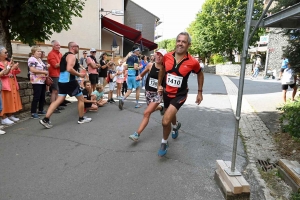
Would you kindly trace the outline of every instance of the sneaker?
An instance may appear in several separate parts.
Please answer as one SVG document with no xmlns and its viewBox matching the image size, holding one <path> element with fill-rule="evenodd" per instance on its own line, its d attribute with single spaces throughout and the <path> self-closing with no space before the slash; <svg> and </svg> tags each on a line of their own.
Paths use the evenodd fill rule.
<svg viewBox="0 0 300 200">
<path fill-rule="evenodd" d="M 15 121 L 13 122 L 19 121 L 19 118 L 17 118 L 12 115 L 13 116 L 8 117 L 11 121 Z"/>
<path fill-rule="evenodd" d="M 162 108 L 160 111 L 161 116 L 163 116 L 165 112 L 164 107 L 163 105 L 160 105 Z"/>
<path fill-rule="evenodd" d="M 56 109 L 61 110 L 65 110 L 65 108 L 61 106 L 60 106 Z"/>
<path fill-rule="evenodd" d="M 53 127 L 52 123 L 51 125 L 49 120 L 49 122 L 44 121 L 44 119 L 40 119 L 42 120 L 39 120 L 40 124 L 42 124 L 45 128 L 49 129 Z"/>
<path fill-rule="evenodd" d="M 142 106 L 140 104 L 136 104 L 135 107 L 136 108 L 140 108 Z"/>
<path fill-rule="evenodd" d="M 122 110 L 123 110 L 124 101 L 122 100 L 123 99 L 119 100 L 119 109 Z"/>
<path fill-rule="evenodd" d="M 111 103 L 115 103 L 114 99 L 111 99 L 110 103 L 111 101 Z"/>
<path fill-rule="evenodd" d="M 39 119 L 39 115 L 36 113 L 32 113 L 31 116 L 32 119 Z"/>
<path fill-rule="evenodd" d="M 2 135 L 6 133 L 5 131 L 1 130 L 0 131 L 0 135 Z"/>
<path fill-rule="evenodd" d="M 161 146 L 159 150 L 158 151 L 158 156 L 162 157 L 166 155 L 168 147 L 168 142 L 166 143 L 161 143 Z"/>
<path fill-rule="evenodd" d="M 3 129 L 5 127 L 1 125 L 0 124 L 0 129 Z"/>
<path fill-rule="evenodd" d="M 174 129 L 172 131 L 172 138 L 175 139 L 178 137 L 178 130 Z"/>
<path fill-rule="evenodd" d="M 139 135 L 139 134 L 135 132 L 129 136 L 130 139 L 134 141 L 138 141 Z"/>
<path fill-rule="evenodd" d="M 47 113 L 44 111 L 38 111 L 38 115 L 45 115 Z"/>
<path fill-rule="evenodd" d="M 14 122 L 7 118 L 4 119 L 3 118 L 1 123 L 3 124 L 1 125 L 9 125 L 14 124 Z"/>
<path fill-rule="evenodd" d="M 61 113 L 61 111 L 57 109 L 55 109 L 53 113 Z"/>
<path fill-rule="evenodd" d="M 80 124 L 87 123 L 92 121 L 92 118 L 84 118 L 80 120 L 78 120 L 78 124 Z"/>
</svg>

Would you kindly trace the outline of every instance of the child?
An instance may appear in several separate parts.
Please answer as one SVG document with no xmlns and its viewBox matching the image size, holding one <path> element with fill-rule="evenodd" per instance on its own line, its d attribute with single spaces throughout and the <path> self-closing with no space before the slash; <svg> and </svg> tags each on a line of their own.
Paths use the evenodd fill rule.
<svg viewBox="0 0 300 200">
<path fill-rule="evenodd" d="M 116 103 L 115 102 L 113 98 L 113 91 L 114 89 L 117 76 L 116 72 L 114 68 L 115 64 L 114 63 L 110 63 L 108 66 L 108 71 L 109 69 L 108 73 L 109 81 L 109 89 L 108 98 L 108 102 L 112 103 Z"/>
<path fill-rule="evenodd" d="M 116 79 L 117 85 L 117 99 L 121 99 L 121 91 L 122 85 L 124 81 L 124 76 L 123 71 L 124 73 L 123 60 L 121 59 L 118 60 L 119 66 L 116 67 L 117 81 Z"/>
<path fill-rule="evenodd" d="M 122 92 L 122 96 L 124 96 L 124 92 L 126 95 L 127 91 L 127 81 L 128 73 L 127 64 L 124 64 L 123 62 L 124 74 L 124 79 L 121 94 Z"/>
<path fill-rule="evenodd" d="M 102 107 L 103 105 L 107 103 L 107 100 L 102 97 L 104 97 L 103 86 L 104 85 L 97 84 L 96 87 L 96 89 L 92 94 L 96 96 L 96 99 L 98 107 Z"/>
<path fill-rule="evenodd" d="M 87 80 L 85 81 L 84 82 L 84 89 L 82 91 L 84 99 L 84 105 L 85 111 L 97 111 L 98 109 L 96 98 L 96 96 L 92 94 L 91 82 Z"/>
</svg>

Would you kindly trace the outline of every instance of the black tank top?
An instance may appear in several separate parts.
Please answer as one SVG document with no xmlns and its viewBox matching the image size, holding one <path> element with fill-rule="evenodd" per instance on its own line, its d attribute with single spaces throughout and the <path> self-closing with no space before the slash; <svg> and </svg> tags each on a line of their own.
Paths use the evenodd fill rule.
<svg viewBox="0 0 300 200">
<path fill-rule="evenodd" d="M 70 54 L 74 54 L 71 52 L 66 52 L 62 57 L 60 63 L 60 72 L 65 72 L 67 68 L 67 64 L 66 57 Z M 76 61 L 74 67 L 73 67 L 75 71 L 79 72 L 80 65 L 77 58 L 76 57 Z M 70 82 L 72 80 L 76 80 L 76 76 L 75 76 L 70 73 L 70 80 L 69 78 Z"/>
<path fill-rule="evenodd" d="M 145 88 L 148 92 L 149 91 L 157 92 L 157 84 L 158 80 L 159 68 L 158 70 L 155 66 L 155 63 L 153 63 L 152 67 L 147 77 L 146 82 Z"/>
</svg>

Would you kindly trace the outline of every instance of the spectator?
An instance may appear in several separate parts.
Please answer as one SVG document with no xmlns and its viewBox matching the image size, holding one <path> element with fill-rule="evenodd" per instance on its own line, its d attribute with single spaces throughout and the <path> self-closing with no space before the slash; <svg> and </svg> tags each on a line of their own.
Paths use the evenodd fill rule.
<svg viewBox="0 0 300 200">
<path fill-rule="evenodd" d="M 60 62 L 62 55 L 60 52 L 60 44 L 57 40 L 53 40 L 51 43 L 52 45 L 52 49 L 49 53 L 47 59 L 48 64 L 50 64 L 49 71 L 49 76 L 53 79 L 53 83 L 50 87 L 52 91 L 51 96 L 51 103 L 55 101 L 57 99 L 58 95 L 58 81 L 60 73 Z M 62 110 L 65 108 L 59 107 L 53 112 L 56 113 L 60 113 L 60 110 Z"/>
<path fill-rule="evenodd" d="M 106 81 L 110 84 L 109 85 L 108 102 L 111 103 L 115 103 L 114 99 L 113 98 L 113 93 L 117 77 L 117 76 L 116 72 L 114 68 L 115 64 L 111 62 L 110 62 L 108 66 L 109 69 L 108 74 L 108 81 Z"/>
<path fill-rule="evenodd" d="M 127 64 L 123 63 L 124 71 L 124 81 L 122 87 L 122 92 L 121 90 L 122 96 L 123 98 L 125 92 L 126 95 L 127 91 L 127 81 L 128 73 Z"/>
<path fill-rule="evenodd" d="M 105 51 L 100 57 L 100 62 L 99 60 L 101 67 L 99 69 L 99 83 L 105 87 L 107 83 L 106 80 L 107 75 L 108 67 L 109 62 L 107 62 L 107 54 Z"/>
<path fill-rule="evenodd" d="M 12 124 L 17 121 L 20 119 L 12 115 L 22 109 L 21 98 L 20 100 L 19 90 L 19 86 L 17 80 L 16 75 L 20 73 L 21 71 L 19 68 L 19 63 L 14 63 L 14 61 L 13 60 L 9 60 L 7 51 L 4 47 L 0 47 L 0 68 L 5 71 L 7 70 L 9 71 L 4 74 L 6 75 L 1 76 L 2 88 L 2 112 L 1 110 L 2 124 L 4 125 L 8 125 Z"/>
<path fill-rule="evenodd" d="M 94 91 L 98 82 L 98 69 L 100 68 L 100 64 L 98 64 L 98 63 L 95 56 L 96 54 L 96 50 L 93 48 L 91 48 L 90 51 L 90 55 L 88 57 L 86 62 L 88 66 L 89 80 L 91 84 L 92 90 L 93 91 Z"/>
<path fill-rule="evenodd" d="M 45 95 L 46 87 L 45 82 L 47 74 L 48 76 L 47 66 L 42 62 L 41 57 L 42 53 L 40 48 L 34 45 L 31 49 L 32 56 L 28 60 L 28 66 L 30 70 L 30 81 L 32 84 L 33 91 L 34 93 L 31 106 L 31 118 L 35 119 L 39 119 L 39 115 L 43 115 L 47 113 L 44 110 Z M 38 113 L 37 110 L 37 104 L 39 104 Z"/>
<path fill-rule="evenodd" d="M 124 70 L 123 61 L 124 60 L 120 59 L 118 61 L 119 64 L 116 68 L 117 77 L 116 81 L 117 85 L 117 99 L 121 99 L 121 90 L 124 80 Z"/>
<path fill-rule="evenodd" d="M 96 90 L 91 94 L 94 94 L 96 97 L 96 99 L 98 107 L 102 107 L 102 106 L 108 102 L 106 101 L 108 100 L 104 99 L 104 87 L 102 85 L 98 84 L 96 86 Z"/>
<path fill-rule="evenodd" d="M 294 71 L 291 67 L 290 63 L 287 63 L 288 68 L 287 66 L 286 70 L 285 68 L 282 74 L 282 85 L 283 101 L 286 102 L 286 95 L 288 87 L 292 88 L 293 90 L 292 97 L 292 101 L 295 101 L 294 97 L 295 97 L 297 91 L 297 87 L 296 82 L 297 77 Z"/>
<path fill-rule="evenodd" d="M 96 99 L 96 95 L 92 94 L 93 90 L 92 92 L 91 82 L 87 80 L 88 81 L 84 81 L 84 90 L 83 88 L 82 92 L 84 99 L 84 106 L 85 112 L 88 111 L 96 111 L 98 110 L 98 106 L 95 104 L 97 103 Z"/>
<path fill-rule="evenodd" d="M 141 58 L 141 62 L 142 68 L 140 70 L 140 74 L 144 71 L 147 65 L 148 65 L 147 56 L 143 55 Z M 145 89 L 145 82 L 147 78 L 148 73 L 147 75 L 146 73 L 143 77 L 142 82 L 142 89 Z"/>
<path fill-rule="evenodd" d="M 87 61 L 86 63 L 87 59 L 87 51 L 83 51 L 83 57 L 81 57 L 79 61 L 80 65 L 82 65 L 87 71 Z"/>
</svg>

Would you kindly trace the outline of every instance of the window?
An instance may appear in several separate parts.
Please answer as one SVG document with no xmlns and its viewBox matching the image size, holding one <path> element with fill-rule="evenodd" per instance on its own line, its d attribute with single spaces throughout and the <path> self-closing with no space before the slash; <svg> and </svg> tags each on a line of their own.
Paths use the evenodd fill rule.
<svg viewBox="0 0 300 200">
<path fill-rule="evenodd" d="M 143 25 L 144 24 L 136 24 L 136 30 L 141 31 L 142 33 Z"/>
</svg>

